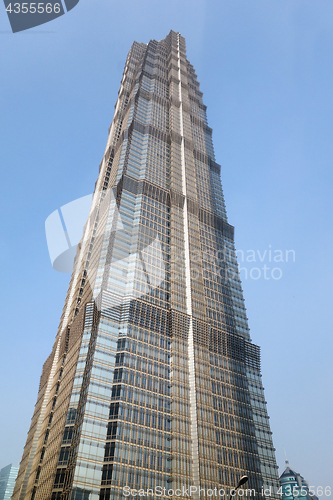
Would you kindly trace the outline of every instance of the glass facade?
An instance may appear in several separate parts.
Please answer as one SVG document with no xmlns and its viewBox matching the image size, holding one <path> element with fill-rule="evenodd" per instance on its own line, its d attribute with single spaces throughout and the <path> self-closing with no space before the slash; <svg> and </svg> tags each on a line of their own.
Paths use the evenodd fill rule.
<svg viewBox="0 0 333 500">
<path fill-rule="evenodd" d="M 11 464 L 0 470 L 0 500 L 10 500 L 12 495 L 17 475 L 19 468 L 18 466 L 14 466 Z"/>
<path fill-rule="evenodd" d="M 211 128 L 207 125 L 206 110 L 195 72 L 186 57 L 185 40 L 180 34 L 171 31 L 164 40 L 133 44 L 127 58 L 105 152 L 101 163 L 90 213 L 78 251 L 54 347 L 43 368 L 38 397 L 13 496 L 13 500 L 105 500 L 123 498 L 125 486 L 137 489 L 162 488 L 162 497 L 187 498 L 174 492 L 193 486 L 193 498 L 204 498 L 194 488 L 231 490 L 245 473 L 250 478 L 246 486 L 260 493 L 262 486 L 278 489 L 277 469 L 260 373 L 260 349 L 251 342 L 233 240 L 234 228 L 228 223 L 220 177 L 220 167 L 215 161 Z"/>
</svg>

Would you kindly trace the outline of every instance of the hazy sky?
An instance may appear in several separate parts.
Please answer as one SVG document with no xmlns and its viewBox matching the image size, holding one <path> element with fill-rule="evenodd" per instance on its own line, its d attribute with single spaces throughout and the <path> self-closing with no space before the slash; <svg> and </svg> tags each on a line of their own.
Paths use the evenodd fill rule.
<svg viewBox="0 0 333 500">
<path fill-rule="evenodd" d="M 244 293 L 253 342 L 261 346 L 263 381 L 280 474 L 284 466 L 284 446 L 291 465 L 314 486 L 332 486 L 332 377 L 332 267 L 333 55 L 333 0 L 140 0 L 104 1 L 80 0 L 78 6 L 61 18 L 27 32 L 11 34 L 4 6 L 0 6 L 1 81 L 1 235 L 1 327 L 0 368 L 1 374 L 0 467 L 20 461 L 36 398 L 42 365 L 51 351 L 70 277 L 57 273 L 51 267 L 46 244 L 44 223 L 49 214 L 64 204 L 92 192 L 104 150 L 127 52 L 134 40 L 141 42 L 164 38 L 171 29 L 181 32 L 187 43 L 187 55 L 197 72 L 213 133 L 216 161 L 222 165 L 221 174 L 229 220 L 235 227 L 236 246 L 240 251 Z M 284 262 L 273 262 L 278 255 Z"/>
</svg>

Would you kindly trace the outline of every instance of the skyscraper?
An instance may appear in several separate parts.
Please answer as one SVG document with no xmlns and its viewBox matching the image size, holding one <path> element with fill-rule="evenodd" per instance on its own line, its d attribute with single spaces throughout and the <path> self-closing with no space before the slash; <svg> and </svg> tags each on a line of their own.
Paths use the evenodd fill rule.
<svg viewBox="0 0 333 500">
<path fill-rule="evenodd" d="M 10 500 L 12 495 L 17 475 L 19 469 L 18 466 L 13 466 L 13 464 L 10 464 L 0 470 L 0 500 Z"/>
<path fill-rule="evenodd" d="M 13 496 L 14 500 L 78 499 L 101 500 L 122 498 L 125 486 L 138 489 L 167 488 L 162 497 L 179 496 L 174 491 L 192 486 L 192 498 L 204 498 L 194 489 L 233 488 L 244 473 L 250 477 L 246 486 L 260 492 L 263 485 L 278 489 L 278 475 L 260 373 L 260 350 L 250 339 L 233 239 L 235 229 L 228 223 L 220 178 L 220 166 L 215 162 L 211 128 L 207 125 L 206 110 L 193 67 L 186 58 L 185 39 L 172 30 L 164 40 L 133 44 L 127 58 L 104 155 L 100 166 L 90 213 L 76 255 L 73 272 L 53 349 L 43 368 L 38 397 Z"/>
</svg>

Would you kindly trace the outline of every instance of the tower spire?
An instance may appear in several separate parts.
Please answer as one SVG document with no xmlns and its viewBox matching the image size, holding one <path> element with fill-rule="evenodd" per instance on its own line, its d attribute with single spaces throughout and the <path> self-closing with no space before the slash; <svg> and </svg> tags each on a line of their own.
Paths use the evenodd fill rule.
<svg viewBox="0 0 333 500">
<path fill-rule="evenodd" d="M 285 447 L 283 447 L 285 456 L 285 464 L 288 465 L 289 465 L 289 461 L 288 461 Z"/>
</svg>

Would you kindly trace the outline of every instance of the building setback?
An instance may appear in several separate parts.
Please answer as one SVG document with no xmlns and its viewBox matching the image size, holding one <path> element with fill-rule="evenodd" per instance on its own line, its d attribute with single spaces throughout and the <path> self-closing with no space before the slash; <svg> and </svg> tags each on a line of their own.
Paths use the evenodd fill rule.
<svg viewBox="0 0 333 500">
<path fill-rule="evenodd" d="M 43 368 L 37 400 L 12 500 L 98 500 L 123 498 L 123 486 L 145 490 L 159 486 L 168 490 L 193 486 L 192 498 L 200 498 L 193 488 L 224 488 L 228 492 L 245 473 L 250 478 L 246 486 L 260 492 L 263 485 L 278 490 L 278 474 L 260 372 L 260 349 L 251 341 L 237 266 L 234 243 L 234 228 L 228 223 L 220 178 L 220 166 L 215 160 L 212 137 L 195 71 L 186 57 L 185 39 L 172 30 L 164 40 L 133 44 L 127 58 L 104 155 L 100 166 L 91 209 L 75 259 L 74 268 L 53 349 Z M 165 491 L 162 497 L 174 495 Z"/>
</svg>

